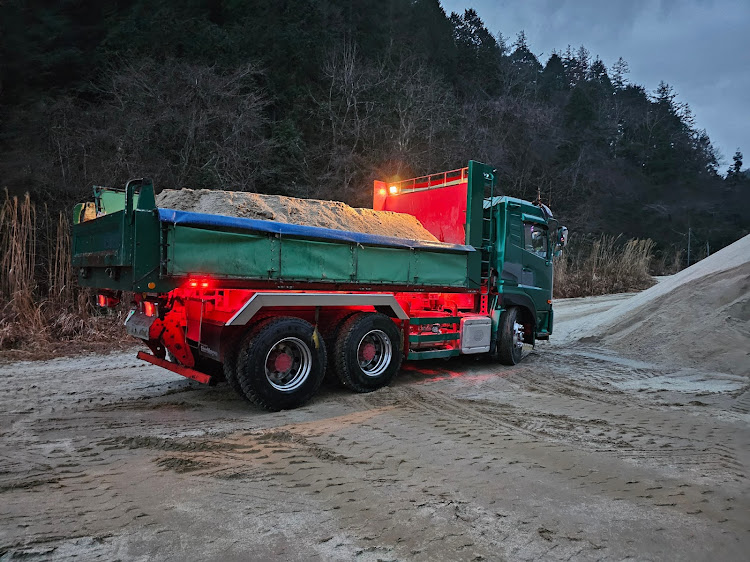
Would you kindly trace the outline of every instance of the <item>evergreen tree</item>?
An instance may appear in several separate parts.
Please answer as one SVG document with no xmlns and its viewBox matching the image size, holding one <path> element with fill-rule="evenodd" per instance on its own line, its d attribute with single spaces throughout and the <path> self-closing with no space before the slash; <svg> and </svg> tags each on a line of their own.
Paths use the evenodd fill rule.
<svg viewBox="0 0 750 562">
<path fill-rule="evenodd" d="M 510 63 L 516 77 L 526 85 L 534 86 L 537 82 L 542 68 L 537 58 L 530 50 L 525 32 L 523 30 L 518 33 L 516 40 L 513 45 L 513 50 L 510 56 Z"/>
<path fill-rule="evenodd" d="M 729 169 L 728 173 L 739 175 L 741 171 L 743 162 L 743 155 L 738 148 L 733 157 L 733 166 Z"/>
<path fill-rule="evenodd" d="M 453 39 L 456 46 L 456 52 L 459 63 L 460 84 L 463 88 L 465 94 L 469 89 L 490 94 L 496 92 L 499 86 L 498 66 L 501 55 L 501 51 L 494 36 L 488 31 L 483 22 L 474 9 L 468 9 L 461 15 L 452 12 L 450 19 L 453 29 Z"/>
<path fill-rule="evenodd" d="M 617 61 L 613 65 L 611 70 L 612 84 L 616 90 L 620 90 L 624 89 L 628 82 L 626 76 L 629 72 L 629 64 L 620 56 Z"/>
<path fill-rule="evenodd" d="M 743 156 L 738 147 L 733 157 L 733 163 L 727 171 L 726 182 L 730 185 L 734 186 L 746 179 L 742 172 Z"/>
<path fill-rule="evenodd" d="M 541 79 L 542 95 L 548 99 L 553 92 L 563 91 L 568 89 L 568 83 L 566 79 L 565 68 L 562 60 L 557 53 L 553 53 L 548 60 L 544 68 Z"/>
<path fill-rule="evenodd" d="M 609 89 L 613 86 L 608 75 L 606 67 L 602 60 L 597 56 L 589 71 L 589 79 Z"/>
</svg>

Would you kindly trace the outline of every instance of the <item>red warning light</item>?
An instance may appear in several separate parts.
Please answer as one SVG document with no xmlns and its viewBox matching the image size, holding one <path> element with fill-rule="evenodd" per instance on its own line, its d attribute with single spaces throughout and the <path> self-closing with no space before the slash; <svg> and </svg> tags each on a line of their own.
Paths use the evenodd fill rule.
<svg viewBox="0 0 750 562">
<path fill-rule="evenodd" d="M 106 295 L 100 294 L 97 297 L 97 301 L 99 306 L 102 307 L 106 307 L 107 305 L 107 300 L 105 296 Z"/>
<path fill-rule="evenodd" d="M 146 300 L 143 304 L 145 314 L 150 317 L 155 316 L 155 307 L 154 303 L 147 301 Z"/>
</svg>

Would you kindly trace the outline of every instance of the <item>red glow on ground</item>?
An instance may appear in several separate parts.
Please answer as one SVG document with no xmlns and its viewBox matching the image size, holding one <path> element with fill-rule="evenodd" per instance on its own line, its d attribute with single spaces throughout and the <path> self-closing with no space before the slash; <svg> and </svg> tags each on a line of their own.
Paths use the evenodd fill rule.
<svg viewBox="0 0 750 562">
<path fill-rule="evenodd" d="M 488 373 L 487 372 L 477 373 L 470 367 L 462 371 L 446 369 L 435 369 L 423 368 L 415 364 L 402 366 L 402 373 L 407 373 L 415 379 L 409 384 L 427 384 L 460 378 L 472 384 L 477 384 L 511 375 L 512 370 L 500 370 Z"/>
</svg>

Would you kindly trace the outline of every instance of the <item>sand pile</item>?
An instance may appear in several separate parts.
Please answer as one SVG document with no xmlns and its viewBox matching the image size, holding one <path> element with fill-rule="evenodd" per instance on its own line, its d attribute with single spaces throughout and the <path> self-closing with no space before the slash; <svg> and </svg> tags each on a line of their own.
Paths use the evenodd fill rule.
<svg viewBox="0 0 750 562">
<path fill-rule="evenodd" d="M 726 248 L 611 309 L 605 314 L 594 317 L 577 335 L 603 339 L 608 346 L 646 359 L 716 371 L 750 376 L 750 234 Z"/>
<path fill-rule="evenodd" d="M 182 190 L 164 190 L 157 197 L 158 207 L 187 211 L 272 221 L 389 236 L 417 240 L 437 241 L 436 237 L 426 230 L 416 218 L 407 214 L 351 207 L 341 202 L 294 198 L 276 195 L 264 195 L 255 193 L 209 190 L 180 189 Z"/>
</svg>

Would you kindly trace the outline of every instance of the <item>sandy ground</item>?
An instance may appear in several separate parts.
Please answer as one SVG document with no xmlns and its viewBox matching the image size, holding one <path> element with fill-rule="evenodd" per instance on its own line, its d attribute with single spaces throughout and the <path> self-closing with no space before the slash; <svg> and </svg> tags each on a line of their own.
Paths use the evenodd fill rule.
<svg viewBox="0 0 750 562">
<path fill-rule="evenodd" d="M 308 407 L 272 414 L 252 408 L 223 385 L 207 388 L 136 360 L 133 353 L 0 364 L 0 560 L 385 560 L 746 560 L 750 547 L 750 388 L 747 377 L 624 359 L 595 344 L 569 344 L 566 338 L 586 314 L 621 305 L 629 294 L 558 302 L 556 343 L 541 345 L 517 367 L 509 368 L 470 358 L 408 365 L 390 388 L 360 396 L 332 387 L 324 388 Z"/>
</svg>

